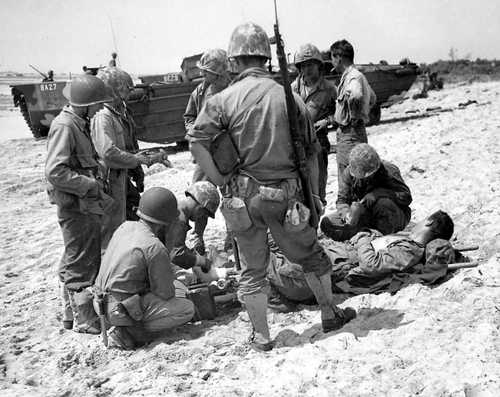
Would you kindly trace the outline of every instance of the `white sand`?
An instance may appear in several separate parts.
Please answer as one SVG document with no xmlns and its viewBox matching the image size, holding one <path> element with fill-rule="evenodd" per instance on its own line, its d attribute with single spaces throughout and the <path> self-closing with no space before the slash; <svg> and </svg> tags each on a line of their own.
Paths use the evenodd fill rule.
<svg viewBox="0 0 500 397">
<path fill-rule="evenodd" d="M 413 193 L 413 221 L 439 208 L 450 213 L 456 222 L 456 237 L 462 244 L 479 244 L 482 249 L 473 256 L 490 259 L 478 268 L 462 270 L 451 280 L 435 288 L 413 285 L 392 296 L 388 294 L 356 296 L 342 303 L 359 309 L 359 317 L 339 331 L 322 335 L 319 314 L 315 307 L 306 307 L 301 312 L 283 315 L 270 314 L 271 330 L 278 347 L 269 353 L 259 354 L 249 350 L 244 343 L 248 335 L 246 316 L 234 311 L 213 321 L 188 325 L 143 349 L 134 352 L 106 351 L 98 338 L 61 330 L 56 271 L 63 247 L 54 207 L 49 204 L 44 190 L 43 173 L 46 143 L 25 139 L 0 142 L 0 191 L 2 199 L 0 231 L 0 293 L 2 308 L 1 320 L 0 395 L 5 396 L 152 396 L 165 395 L 196 396 L 444 396 L 500 396 L 500 255 L 500 192 L 500 83 L 493 82 L 448 88 L 417 101 L 410 100 L 383 111 L 385 119 L 403 115 L 406 110 L 434 106 L 454 106 L 468 99 L 491 103 L 421 119 L 369 127 L 369 140 L 385 158 L 398 164 Z M 146 186 L 166 186 L 181 195 L 189 180 L 193 168 L 188 152 L 171 156 L 176 169 L 166 170 L 158 165 L 147 172 Z M 207 242 L 222 246 L 223 221 L 220 214 L 208 225 Z M 0 134 L 11 136 L 27 136 L 28 130 L 19 122 L 8 124 L 0 115 Z M 333 208 L 336 190 L 335 158 L 332 154 L 328 201 Z"/>
</svg>

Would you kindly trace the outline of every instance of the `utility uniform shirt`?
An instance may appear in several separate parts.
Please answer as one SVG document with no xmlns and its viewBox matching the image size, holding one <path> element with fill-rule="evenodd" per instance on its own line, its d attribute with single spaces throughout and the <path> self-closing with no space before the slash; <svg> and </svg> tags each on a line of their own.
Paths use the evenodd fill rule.
<svg viewBox="0 0 500 397">
<path fill-rule="evenodd" d="M 199 84 L 191 94 L 184 114 L 184 120 L 186 132 L 191 128 L 207 99 L 211 97 L 218 92 L 215 89 L 213 84 L 208 84 L 205 80 Z"/>
<path fill-rule="evenodd" d="M 358 266 L 349 272 L 347 276 L 362 276 L 377 279 L 392 273 L 405 272 L 409 270 L 424 259 L 425 247 L 406 236 L 395 234 L 390 235 L 373 239 L 373 236 L 367 236 L 360 239 L 356 245 L 358 256 Z M 380 239 L 384 240 L 381 244 L 377 243 Z"/>
<path fill-rule="evenodd" d="M 196 120 L 192 129 L 188 131 L 186 139 L 191 142 L 198 142 L 202 144 L 209 150 L 211 142 L 221 133 L 230 133 L 231 138 L 238 150 L 241 163 L 240 171 L 262 181 L 290 179 L 297 178 L 298 175 L 294 158 L 294 152 L 290 135 L 286 110 L 286 102 L 283 93 L 283 87 L 273 80 L 269 74 L 263 68 L 250 68 L 241 73 L 229 87 L 207 100 L 206 104 Z M 305 134 L 305 142 L 309 144 L 311 150 L 308 154 L 317 151 L 317 140 L 304 103 L 295 93 L 298 113 L 299 130 Z"/>
<path fill-rule="evenodd" d="M 371 107 L 376 103 L 376 96 L 364 75 L 352 65 L 343 72 L 338 89 L 338 94 L 335 115 L 335 121 L 342 127 L 348 126 L 354 121 L 361 120 L 366 124 L 369 120 L 369 115 Z"/>
<path fill-rule="evenodd" d="M 412 215 L 409 206 L 412 201 L 411 191 L 404 181 L 397 166 L 387 161 L 382 161 L 381 167 L 376 173 L 373 178 L 367 180 L 360 180 L 353 177 L 350 172 L 350 166 L 347 166 L 342 175 L 342 183 L 339 184 L 339 189 L 337 203 L 337 208 L 340 212 L 346 209 L 355 201 L 360 201 L 367 193 L 372 192 L 380 197 L 388 197 L 398 205 L 407 215 Z"/>
<path fill-rule="evenodd" d="M 297 93 L 303 100 L 311 116 L 313 123 L 326 118 L 329 122 L 333 121 L 333 117 L 335 112 L 337 93 L 337 89 L 333 83 L 327 80 L 322 76 L 314 86 L 308 87 L 305 83 L 303 76 L 299 75 L 291 85 L 293 91 Z"/>
<path fill-rule="evenodd" d="M 145 223 L 126 220 L 115 232 L 103 257 L 100 270 L 95 283 L 102 292 L 110 293 L 120 299 L 137 294 L 144 295 L 150 292 L 166 301 L 175 296 L 175 290 L 173 282 L 175 278 L 171 264 L 169 252 L 163 244 L 153 233 Z"/>
<path fill-rule="evenodd" d="M 103 213 L 99 197 L 87 197 L 88 191 L 97 184 L 96 177 L 99 173 L 98 157 L 92 142 L 90 135 L 88 122 L 72 111 L 67 105 L 52 122 L 47 141 L 47 156 L 45 166 L 45 173 L 48 183 L 48 191 L 51 202 L 58 205 L 61 209 L 98 214 Z"/>
</svg>

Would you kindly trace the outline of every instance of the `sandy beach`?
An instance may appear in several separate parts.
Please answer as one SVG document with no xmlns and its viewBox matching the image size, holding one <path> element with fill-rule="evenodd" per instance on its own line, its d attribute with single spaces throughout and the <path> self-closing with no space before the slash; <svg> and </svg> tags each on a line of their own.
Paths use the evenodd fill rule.
<svg viewBox="0 0 500 397">
<path fill-rule="evenodd" d="M 342 306 L 352 306 L 359 312 L 358 317 L 339 331 L 323 335 L 317 306 L 303 306 L 301 311 L 287 314 L 269 314 L 271 333 L 277 342 L 277 348 L 267 353 L 255 353 L 245 344 L 249 331 L 248 316 L 237 308 L 221 314 L 216 320 L 188 324 L 144 348 L 131 352 L 104 349 L 99 337 L 74 333 L 61 328 L 56 270 L 63 246 L 55 209 L 48 201 L 44 182 L 45 141 L 34 141 L 19 111 L 7 105 L 0 107 L 0 193 L 2 200 L 0 230 L 0 329 L 0 396 L 218 396 L 415 396 L 492 397 L 500 395 L 500 223 L 500 81 L 450 86 L 423 99 L 408 99 L 383 111 L 382 120 L 410 116 L 409 110 L 424 110 L 438 106 L 451 109 L 428 117 L 381 124 L 368 128 L 369 141 L 384 158 L 398 165 L 413 194 L 412 222 L 438 209 L 446 210 L 455 221 L 454 243 L 462 245 L 480 245 L 471 257 L 485 260 L 478 268 L 460 270 L 447 282 L 432 288 L 414 284 L 394 294 L 364 295 L 349 298 L 337 297 Z M 168 169 L 158 164 L 147 170 L 146 187 L 165 186 L 181 196 L 191 177 L 193 166 L 189 152 L 182 152 L 170 157 L 175 168 Z M 205 242 L 222 248 L 225 230 L 222 215 L 218 213 L 209 222 Z M 335 157 L 331 154 L 327 209 L 333 209 L 337 191 Z M 460 109 L 458 103 L 478 101 Z"/>
</svg>

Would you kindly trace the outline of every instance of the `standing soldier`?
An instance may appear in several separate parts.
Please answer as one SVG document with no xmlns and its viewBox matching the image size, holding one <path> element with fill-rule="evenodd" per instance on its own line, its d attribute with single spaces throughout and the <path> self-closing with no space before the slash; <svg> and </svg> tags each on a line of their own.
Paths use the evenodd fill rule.
<svg viewBox="0 0 500 397">
<path fill-rule="evenodd" d="M 300 72 L 296 79 L 292 84 L 292 88 L 304 101 L 313 121 L 316 134 L 321 145 L 321 150 L 318 156 L 319 180 L 319 195 L 323 204 L 326 205 L 326 188 L 328 173 L 328 156 L 330 149 L 327 126 L 333 123 L 333 118 L 335 111 L 335 103 L 337 96 L 337 90 L 334 84 L 326 80 L 323 75 L 323 60 L 320 52 L 317 47 L 311 44 L 302 45 L 295 56 L 294 62 Z"/>
<path fill-rule="evenodd" d="M 218 49 L 213 49 L 205 52 L 197 64 L 204 78 L 191 94 L 184 115 L 185 127 L 187 134 L 192 127 L 197 116 L 200 112 L 207 99 L 226 88 L 230 81 L 228 70 L 228 63 L 226 50 Z M 196 165 L 192 180 L 193 183 L 199 181 L 207 179 L 199 165 Z"/>
<path fill-rule="evenodd" d="M 349 153 L 356 144 L 361 143 L 367 143 L 367 138 L 365 125 L 369 120 L 369 114 L 371 107 L 376 103 L 376 97 L 364 75 L 354 67 L 354 50 L 351 44 L 345 40 L 341 40 L 333 43 L 330 48 L 332 64 L 336 70 L 342 74 L 338 90 L 337 106 L 335 112 L 335 120 L 339 127 L 337 131 L 337 152 L 338 178 L 339 190 L 342 183 L 342 173 L 349 163 Z"/>
<path fill-rule="evenodd" d="M 211 181 L 227 190 L 222 206 L 223 215 L 237 242 L 242 270 L 239 295 L 247 310 L 253 327 L 251 344 L 254 349 L 265 351 L 273 348 L 267 321 L 267 287 L 266 272 L 269 256 L 267 237 L 268 228 L 279 246 L 295 262 L 303 264 L 306 278 L 320 305 L 323 330 L 327 332 L 341 327 L 355 315 L 353 309 L 344 311 L 334 306 L 331 287 L 329 259 L 318 243 L 316 230 L 309 224 L 309 211 L 319 211 L 304 206 L 288 123 L 286 103 L 283 87 L 273 80 L 265 68 L 266 61 L 271 58 L 269 39 L 264 30 L 254 23 L 245 23 L 235 29 L 230 39 L 228 56 L 234 60 L 239 74 L 231 86 L 208 100 L 187 137 L 190 142 L 193 155 Z M 313 175 L 317 175 L 317 142 L 304 102 L 297 96 L 298 119 L 306 138 L 309 163 Z M 227 149 L 237 153 L 239 165 L 230 174 L 222 175 L 210 150 L 212 142 L 220 137 L 227 135 Z M 317 178 L 313 178 L 313 189 L 318 209 L 321 205 L 318 194 Z"/>
<path fill-rule="evenodd" d="M 115 67 L 107 67 L 99 71 L 97 77 L 104 82 L 109 94 L 114 99 L 111 103 L 104 105 L 103 109 L 96 114 L 91 123 L 91 135 L 98 154 L 103 161 L 106 168 L 107 181 L 110 194 L 115 201 L 111 210 L 106 216 L 103 223 L 102 248 L 105 249 L 114 232 L 126 218 L 126 203 L 128 180 L 128 171 L 133 171 L 138 185 L 143 187 L 143 172 L 141 164 L 149 166 L 154 162 L 161 161 L 160 157 L 130 153 L 138 148 L 137 141 L 134 134 L 134 122 L 127 110 L 125 103 L 133 86 L 133 82 L 129 74 L 122 70 Z"/>
<path fill-rule="evenodd" d="M 101 217 L 105 212 L 105 199 L 110 197 L 104 194 L 102 179 L 100 179 L 98 157 L 91 140 L 89 128 L 89 121 L 105 102 L 109 100 L 105 86 L 98 78 L 88 75 L 83 75 L 73 79 L 64 93 L 69 103 L 53 121 L 48 135 L 47 148 L 48 152 L 45 167 L 45 173 L 48 183 L 48 192 L 51 203 L 57 205 L 58 221 L 62 231 L 65 248 L 59 267 L 59 277 L 62 284 L 62 296 L 64 304 L 63 324 L 66 329 L 73 329 L 73 319 L 76 323 L 74 329 L 78 332 L 100 333 L 96 326 L 87 322 L 85 314 L 77 304 L 77 293 L 92 285 L 99 270 L 100 262 L 100 239 Z"/>
</svg>

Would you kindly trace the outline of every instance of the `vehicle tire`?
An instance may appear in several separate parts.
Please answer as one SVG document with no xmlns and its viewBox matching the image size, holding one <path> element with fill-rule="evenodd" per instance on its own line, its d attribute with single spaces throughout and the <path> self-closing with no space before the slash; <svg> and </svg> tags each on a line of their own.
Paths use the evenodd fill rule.
<svg viewBox="0 0 500 397">
<path fill-rule="evenodd" d="M 375 104 L 371 109 L 369 115 L 369 121 L 367 125 L 369 126 L 372 125 L 376 125 L 380 122 L 381 116 L 381 108 L 379 104 Z"/>
</svg>

